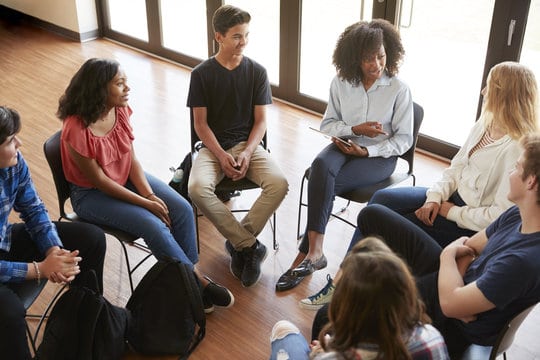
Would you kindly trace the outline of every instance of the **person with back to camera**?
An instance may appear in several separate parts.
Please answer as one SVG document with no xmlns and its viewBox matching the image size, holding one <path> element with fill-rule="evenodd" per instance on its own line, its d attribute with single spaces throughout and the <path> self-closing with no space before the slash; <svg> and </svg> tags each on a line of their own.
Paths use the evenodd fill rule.
<svg viewBox="0 0 540 360">
<path fill-rule="evenodd" d="M 363 233 L 382 237 L 391 249 L 404 258 L 417 279 L 417 286 L 433 324 L 443 335 L 450 354 L 453 358 L 459 358 L 465 349 L 471 344 L 494 346 L 502 328 L 516 315 L 540 301 L 540 197 L 540 133 L 526 134 L 520 141 L 521 152 L 506 180 L 510 183 L 508 197 L 515 205 L 508 209 L 486 228 L 469 237 L 462 236 L 443 248 L 430 236 L 420 228 L 389 208 L 378 204 L 371 204 L 362 209 L 358 216 L 358 224 Z"/>
<path fill-rule="evenodd" d="M 443 247 L 461 236 L 471 236 L 486 227 L 513 204 L 507 197 L 509 184 L 505 176 L 514 165 L 520 153 L 519 138 L 538 129 L 538 89 L 534 74 L 530 69 L 518 63 L 512 62 L 504 62 L 494 66 L 489 73 L 486 86 L 482 91 L 484 101 L 480 118 L 473 127 L 466 141 L 442 175 L 441 179 L 428 189 L 421 187 L 400 187 L 378 190 L 368 204 L 381 204 L 397 212 L 420 227 Z M 305 308 L 317 308 L 324 303 L 329 301 L 333 289 L 332 280 L 329 276 L 329 282 L 319 292 L 300 301 L 300 305 Z M 358 239 L 362 237 L 362 229 L 358 227 L 353 238 Z"/>
<path fill-rule="evenodd" d="M 73 77 L 59 101 L 57 115 L 63 122 L 61 138 L 61 152 L 63 169 L 71 187 L 71 202 L 76 213 L 87 221 L 113 227 L 143 238 L 155 257 L 159 259 L 172 259 L 192 266 L 195 274 L 200 283 L 206 313 L 213 312 L 214 306 L 231 307 L 235 299 L 229 290 L 201 274 L 195 265 L 198 261 L 193 213 L 190 204 L 167 184 L 144 171 L 135 154 L 133 145 L 134 135 L 129 121 L 132 110 L 128 104 L 130 90 L 125 73 L 116 60 L 104 59 L 88 59 Z"/>
<path fill-rule="evenodd" d="M 385 20 L 379 19 L 369 22 L 358 22 L 346 28 L 339 38 L 332 59 L 338 73 L 330 85 L 330 99 L 320 127 L 322 131 L 334 137 L 333 142 L 319 153 L 312 163 L 308 189 L 308 208 L 307 225 L 297 255 L 289 269 L 278 280 L 275 291 L 282 291 L 294 288 L 308 275 L 327 266 L 327 260 L 323 253 L 323 244 L 325 229 L 331 213 L 335 196 L 362 186 L 376 183 L 390 176 L 394 171 L 398 156 L 406 152 L 413 145 L 413 103 L 409 87 L 396 76 L 404 53 L 399 35 L 393 25 Z M 348 146 L 338 141 L 337 137 L 347 137 Z"/>
<path fill-rule="evenodd" d="M 518 141 L 522 135 L 536 131 L 538 127 L 538 89 L 534 74 L 530 69 L 516 62 L 503 62 L 494 66 L 489 73 L 486 86 L 482 91 L 484 101 L 480 117 L 472 129 L 466 141 L 442 175 L 441 179 L 428 189 L 421 187 L 400 187 L 380 190 L 374 194 L 369 204 L 377 203 L 390 208 L 415 223 L 440 243 L 443 247 L 460 236 L 470 236 L 486 227 L 513 204 L 506 197 L 510 185 L 505 176 L 515 164 L 520 152 Z"/>
<path fill-rule="evenodd" d="M 329 323 L 324 326 L 310 346 L 294 324 L 284 320 L 280 321 L 272 328 L 270 360 L 291 359 L 299 360 L 306 359 L 328 360 L 333 359 L 437 359 L 442 360 L 449 359 L 444 341 L 440 333 L 431 325 L 423 304 L 419 298 L 414 279 L 403 260 L 394 254 L 381 240 L 369 237 L 359 243 L 351 253 L 346 256 L 341 266 L 341 276 L 328 310 Z"/>
<path fill-rule="evenodd" d="M 261 145 L 266 129 L 266 106 L 272 102 L 271 91 L 266 71 L 262 66 L 242 54 L 248 40 L 250 17 L 249 13 L 231 5 L 224 5 L 217 9 L 212 20 L 215 33 L 215 41 L 220 45 L 217 54 L 198 65 L 192 71 L 187 105 L 190 109 L 194 131 L 203 144 L 192 166 L 188 186 L 188 193 L 193 202 L 226 239 L 225 246 L 231 257 L 230 268 L 232 274 L 246 287 L 256 284 L 261 275 L 261 265 L 267 254 L 266 247 L 256 238 L 284 198 L 288 190 L 287 180 L 277 164 Z M 235 180 L 246 178 L 261 187 L 261 194 L 243 219 L 238 221 L 227 206 L 220 201 L 214 192 L 216 185 L 225 177 Z"/>
<path fill-rule="evenodd" d="M 17 135 L 21 128 L 20 116 L 16 111 L 4 106 L 0 106 L 0 176 L 1 182 L 0 201 L 2 205 L 0 235 L 0 351 L 2 358 L 15 360 L 32 358 L 28 347 L 25 317 L 26 313 L 21 300 L 15 292 L 24 280 L 41 282 L 46 280 L 56 283 L 76 283 L 80 272 L 92 269 L 96 272 L 99 289 L 103 292 L 103 267 L 106 247 L 105 236 L 102 230 L 94 225 L 68 222 L 51 222 L 46 209 L 35 188 L 26 162 L 19 149 L 23 144 Z M 10 224 L 8 218 L 13 209 L 19 213 L 23 223 Z"/>
</svg>

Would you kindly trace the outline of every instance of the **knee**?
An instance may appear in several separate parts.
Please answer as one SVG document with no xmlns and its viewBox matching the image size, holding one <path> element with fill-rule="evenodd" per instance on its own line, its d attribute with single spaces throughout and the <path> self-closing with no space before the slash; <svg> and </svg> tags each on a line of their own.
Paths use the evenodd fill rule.
<svg viewBox="0 0 540 360">
<path fill-rule="evenodd" d="M 320 176 L 320 174 L 325 174 L 329 172 L 328 160 L 322 157 L 318 156 L 313 160 L 313 161 L 310 168 L 310 181 L 311 179 L 311 175 L 313 174 L 317 174 L 317 176 Z"/>
<path fill-rule="evenodd" d="M 288 335 L 293 334 L 299 334 L 300 330 L 292 323 L 286 320 L 280 320 L 273 326 L 270 339 L 271 341 L 272 342 L 276 340 L 284 338 Z"/>
<path fill-rule="evenodd" d="M 197 204 L 203 199 L 214 195 L 214 188 L 212 188 L 207 184 L 201 181 L 194 179 L 190 179 L 188 186 L 188 193 L 191 200 Z"/>
<path fill-rule="evenodd" d="M 359 213 L 357 217 L 357 225 L 360 230 L 363 230 L 367 224 L 372 224 L 378 221 L 377 219 L 385 219 L 385 214 L 388 210 L 385 206 L 378 204 L 372 204 L 363 208 Z"/>
<path fill-rule="evenodd" d="M 283 199 L 287 194 L 289 189 L 289 185 L 287 179 L 283 176 L 273 178 L 268 181 L 266 186 L 263 185 L 263 189 L 271 196 L 275 198 Z"/>
<path fill-rule="evenodd" d="M 372 195 L 372 196 L 368 203 L 369 204 L 375 204 L 388 205 L 390 201 L 391 202 L 394 197 L 392 193 L 391 189 L 382 189 L 377 191 Z"/>
</svg>

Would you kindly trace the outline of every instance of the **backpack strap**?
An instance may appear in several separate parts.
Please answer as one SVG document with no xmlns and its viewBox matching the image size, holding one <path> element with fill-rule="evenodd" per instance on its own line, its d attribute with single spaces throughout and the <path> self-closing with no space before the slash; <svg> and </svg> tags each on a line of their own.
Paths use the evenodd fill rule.
<svg viewBox="0 0 540 360">
<path fill-rule="evenodd" d="M 190 299 L 190 303 L 194 319 L 198 326 L 199 327 L 191 345 L 184 357 L 180 357 L 180 359 L 187 359 L 188 357 L 195 349 L 205 336 L 205 329 L 206 321 L 200 289 L 193 272 L 189 266 L 182 263 L 178 263 L 178 267 L 180 271 Z"/>
</svg>

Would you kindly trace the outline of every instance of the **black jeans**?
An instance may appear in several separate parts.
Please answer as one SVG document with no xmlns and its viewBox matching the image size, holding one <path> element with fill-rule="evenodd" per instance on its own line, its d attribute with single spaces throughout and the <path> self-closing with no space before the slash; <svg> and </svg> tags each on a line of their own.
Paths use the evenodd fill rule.
<svg viewBox="0 0 540 360">
<path fill-rule="evenodd" d="M 25 316 L 26 312 L 21 301 L 13 290 L 17 287 L 17 283 L 0 283 L 0 354 L 7 359 L 30 359 L 31 357 L 27 344 Z M 81 223 L 55 222 L 59 236 L 66 250 L 79 250 L 82 260 L 79 264 L 81 272 L 91 269 L 95 270 L 101 292 L 103 291 L 103 267 L 106 247 L 105 236 L 102 230 L 95 226 Z M 44 254 L 41 254 L 25 228 L 23 223 L 13 225 L 11 238 L 13 243 L 9 252 L 0 251 L 0 260 L 31 263 L 33 261 L 40 261 L 44 259 Z M 77 283 L 77 277 L 72 283 Z"/>
</svg>

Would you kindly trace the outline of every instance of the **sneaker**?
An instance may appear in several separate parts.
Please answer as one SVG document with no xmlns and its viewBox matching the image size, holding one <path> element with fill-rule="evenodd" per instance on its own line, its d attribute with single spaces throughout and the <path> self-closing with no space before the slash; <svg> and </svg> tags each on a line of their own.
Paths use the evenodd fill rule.
<svg viewBox="0 0 540 360">
<path fill-rule="evenodd" d="M 257 240 L 256 239 L 255 249 L 251 247 L 247 247 L 242 250 L 242 255 L 244 262 L 244 267 L 242 273 L 241 280 L 243 287 L 249 287 L 257 283 L 260 278 L 261 274 L 261 265 L 267 255 L 267 251 L 266 246 Z"/>
<path fill-rule="evenodd" d="M 327 283 L 320 291 L 315 294 L 304 299 L 300 300 L 299 304 L 301 308 L 312 310 L 317 310 L 325 304 L 330 302 L 335 289 L 331 276 L 328 273 L 327 278 Z"/>
<path fill-rule="evenodd" d="M 202 294 L 204 309 L 205 313 L 210 313 L 214 311 L 214 305 L 221 307 L 228 308 L 234 305 L 234 296 L 228 289 L 223 286 L 218 284 L 205 275 L 204 278 L 210 282 L 204 287 Z"/>
<path fill-rule="evenodd" d="M 231 273 L 239 280 L 242 278 L 242 274 L 244 266 L 244 259 L 241 252 L 235 250 L 232 244 L 229 240 L 226 240 L 225 245 L 226 251 L 231 255 L 230 269 Z"/>
</svg>

